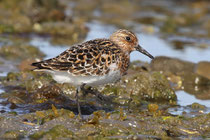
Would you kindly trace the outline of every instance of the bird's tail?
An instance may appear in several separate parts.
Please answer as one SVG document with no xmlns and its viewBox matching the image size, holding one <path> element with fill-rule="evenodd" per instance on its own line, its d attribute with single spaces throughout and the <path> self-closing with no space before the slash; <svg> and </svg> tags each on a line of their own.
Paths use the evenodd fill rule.
<svg viewBox="0 0 210 140">
<path fill-rule="evenodd" d="M 44 67 L 43 62 L 44 61 L 39 61 L 41 62 L 35 62 L 30 65 L 36 67 L 32 70 L 35 71 L 42 71 L 50 68 Z"/>
</svg>

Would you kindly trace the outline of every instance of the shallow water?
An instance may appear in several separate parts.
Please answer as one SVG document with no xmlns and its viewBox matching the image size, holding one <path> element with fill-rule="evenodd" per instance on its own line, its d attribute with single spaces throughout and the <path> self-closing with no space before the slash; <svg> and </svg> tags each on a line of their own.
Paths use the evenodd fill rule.
<svg viewBox="0 0 210 140">
<path fill-rule="evenodd" d="M 184 47 L 184 49 L 180 50 L 173 49 L 173 47 L 170 43 L 165 40 L 158 37 L 154 35 L 142 34 L 137 34 L 140 40 L 140 44 L 145 48 L 152 54 L 155 56 L 167 56 L 182 59 L 180 60 L 184 60 L 197 63 L 197 62 L 202 61 L 209 61 L 210 59 L 210 47 L 203 49 L 191 46 Z M 139 60 L 147 61 L 148 59 L 144 57 L 140 56 L 141 55 L 137 52 L 134 52 L 132 56 L 131 55 L 131 60 Z M 210 43 L 209 44 L 210 46 Z"/>
<path fill-rule="evenodd" d="M 5 72 L 0 72 L 0 77 L 4 77 L 8 75 L 6 74 L 9 72 L 7 72 L 3 71 Z M 0 90 L 1 90 L 1 89 L 0 88 Z"/>
<path fill-rule="evenodd" d="M 205 105 L 206 107 L 210 108 L 210 100 L 202 100 L 195 98 L 195 96 L 185 93 L 187 92 L 181 91 L 176 91 L 176 93 L 178 100 L 178 104 L 182 105 L 180 106 L 185 106 L 190 105 L 195 102 L 201 104 L 201 105 Z"/>
<path fill-rule="evenodd" d="M 45 53 L 46 55 L 45 59 L 51 58 L 54 57 L 64 51 L 69 47 L 67 46 L 59 46 L 53 45 L 50 43 L 50 39 L 48 37 L 48 39 L 40 37 L 36 36 L 38 37 L 33 37 L 30 42 L 31 45 L 38 47 L 41 51 Z"/>
</svg>

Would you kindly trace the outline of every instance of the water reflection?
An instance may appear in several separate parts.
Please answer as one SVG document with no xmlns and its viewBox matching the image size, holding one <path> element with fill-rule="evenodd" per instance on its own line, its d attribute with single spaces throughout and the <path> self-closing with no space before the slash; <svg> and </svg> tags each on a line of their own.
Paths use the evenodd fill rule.
<svg viewBox="0 0 210 140">
<path fill-rule="evenodd" d="M 45 59 L 51 58 L 56 56 L 66 50 L 69 46 L 67 46 L 53 45 L 50 43 L 50 39 L 43 38 L 36 36 L 37 37 L 33 37 L 30 42 L 31 45 L 38 47 L 41 51 L 45 53 L 46 55 Z"/>
<path fill-rule="evenodd" d="M 187 92 L 181 91 L 176 91 L 177 99 L 178 97 L 178 102 L 181 106 L 185 106 L 190 105 L 193 103 L 195 103 L 195 102 L 210 108 L 210 101 L 208 100 L 204 100 L 198 99 L 194 96 L 186 93 Z"/>
</svg>

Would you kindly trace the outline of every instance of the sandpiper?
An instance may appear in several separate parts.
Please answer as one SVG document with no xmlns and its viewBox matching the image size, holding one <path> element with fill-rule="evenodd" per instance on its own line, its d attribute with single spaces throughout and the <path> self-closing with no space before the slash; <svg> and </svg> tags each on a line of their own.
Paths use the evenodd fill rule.
<svg viewBox="0 0 210 140">
<path fill-rule="evenodd" d="M 82 86 L 87 85 L 91 86 L 95 86 L 104 84 L 118 81 L 121 77 L 121 76 L 125 75 L 128 69 L 130 61 L 130 53 L 133 51 L 138 51 L 149 57 L 152 59 L 155 58 L 138 44 L 138 40 L 136 36 L 133 32 L 124 29 L 120 29 L 115 32 L 111 35 L 109 39 L 96 39 L 88 41 L 78 45 L 74 45 L 56 57 L 47 60 L 36 62 L 31 64 L 36 67 L 35 71 L 43 71 L 48 72 L 52 75 L 53 79 L 59 83 L 69 83 L 77 87 L 76 94 L 76 99 L 78 110 L 79 115 L 82 116 L 78 98 L 78 94 Z"/>
</svg>

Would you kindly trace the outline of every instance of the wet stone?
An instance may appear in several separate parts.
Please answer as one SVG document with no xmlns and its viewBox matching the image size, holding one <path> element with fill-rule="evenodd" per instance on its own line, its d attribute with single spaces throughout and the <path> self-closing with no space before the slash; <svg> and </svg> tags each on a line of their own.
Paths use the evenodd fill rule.
<svg viewBox="0 0 210 140">
<path fill-rule="evenodd" d="M 156 104 L 149 104 L 148 107 L 148 111 L 151 112 L 156 112 L 158 109 L 158 105 Z"/>
<path fill-rule="evenodd" d="M 186 72 L 188 73 L 184 72 L 182 72 L 178 74 L 183 78 L 183 84 L 188 85 L 186 84 L 190 85 L 188 84 L 195 85 L 201 85 L 205 86 L 206 84 L 206 86 L 210 85 L 210 80 L 207 78 L 195 73 L 191 72 Z"/>
<path fill-rule="evenodd" d="M 41 99 L 45 98 L 48 99 L 57 97 L 61 95 L 62 94 L 62 90 L 57 86 L 56 85 L 52 85 L 50 86 L 43 86 L 42 88 L 38 89 L 37 93 L 36 94 L 35 93 L 33 97 L 38 98 L 36 99 Z"/>
<path fill-rule="evenodd" d="M 17 139 L 22 137 L 24 136 L 22 136 L 20 131 L 8 131 L 6 132 L 5 132 L 1 138 L 8 139 Z"/>
<path fill-rule="evenodd" d="M 43 58 L 45 55 L 37 48 L 33 46 L 27 45 L 17 45 L 19 44 L 15 45 L 16 44 L 9 46 L 4 46 L 0 48 L 0 57 L 1 57 L 8 60 L 19 61 L 29 58 Z"/>
<path fill-rule="evenodd" d="M 112 85 L 106 86 L 101 93 L 113 95 L 117 95 L 117 98 L 114 100 L 118 102 L 118 103 L 127 104 L 129 100 L 133 100 L 131 101 L 138 105 L 142 101 L 140 100 L 153 101 L 165 101 L 167 102 L 172 101 L 176 101 L 177 97 L 173 90 L 170 86 L 168 81 L 164 75 L 158 72 L 155 72 L 151 74 L 147 72 L 139 72 L 141 73 L 137 73 L 130 75 L 128 75 L 122 78 L 121 82 Z"/>
<path fill-rule="evenodd" d="M 206 109 L 206 106 L 202 105 L 198 103 L 194 103 L 188 106 L 191 107 L 193 109 L 199 109 L 203 110 Z"/>
<path fill-rule="evenodd" d="M 187 72 L 193 72 L 194 70 L 194 63 L 189 62 L 180 60 L 180 59 L 173 58 L 162 56 L 158 56 L 160 57 L 154 57 L 156 58 L 152 60 L 151 65 L 151 69 L 155 71 L 161 71 L 175 73 L 184 72 L 182 71 Z"/>
<path fill-rule="evenodd" d="M 9 102 L 15 104 L 20 104 L 25 103 L 24 100 L 23 100 L 18 97 L 12 97 L 14 96 L 10 97 L 6 100 Z"/>
<path fill-rule="evenodd" d="M 0 20 L 1 18 L 1 26 L 0 32 L 6 33 L 19 32 L 17 33 L 24 32 L 32 32 L 33 28 L 32 28 L 34 23 L 38 22 L 42 22 L 50 20 L 64 20 L 64 7 L 59 4 L 58 0 L 46 0 L 46 2 L 42 0 L 38 1 L 34 0 L 29 1 L 25 0 L 21 1 L 15 1 L 11 2 L 1 1 L 0 5 L 1 5 Z M 15 11 L 11 11 L 10 9 L 14 9 L 15 7 Z"/>
<path fill-rule="evenodd" d="M 201 61 L 203 62 L 199 62 L 197 65 L 196 63 L 195 72 L 200 75 L 209 79 L 210 79 L 210 62 L 206 61 Z"/>
<path fill-rule="evenodd" d="M 86 36 L 88 29 L 85 25 L 84 22 L 76 21 L 72 23 L 64 22 L 58 21 L 60 22 L 46 22 L 42 24 L 40 24 L 40 31 L 39 29 L 38 33 L 46 34 L 50 34 L 52 37 L 52 41 L 51 39 L 52 44 L 60 44 L 58 45 L 64 44 L 71 45 L 79 42 L 83 40 Z"/>
<path fill-rule="evenodd" d="M 58 139 L 63 138 L 61 139 L 66 138 L 73 138 L 74 134 L 74 133 L 63 126 L 62 125 L 58 125 L 54 127 L 50 129 L 51 130 L 45 132 L 41 131 L 29 136 L 30 138 L 35 139 L 41 139 L 39 138 L 46 139 Z"/>
</svg>

